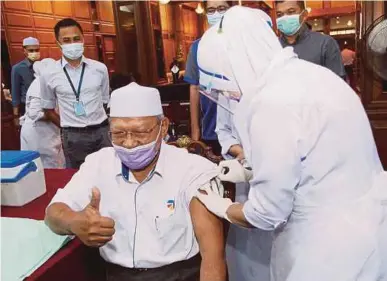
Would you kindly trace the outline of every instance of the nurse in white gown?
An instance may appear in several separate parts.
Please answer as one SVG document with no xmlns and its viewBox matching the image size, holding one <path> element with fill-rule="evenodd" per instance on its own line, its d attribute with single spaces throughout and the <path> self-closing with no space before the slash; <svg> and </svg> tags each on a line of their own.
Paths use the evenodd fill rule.
<svg viewBox="0 0 387 281">
<path fill-rule="evenodd" d="M 26 94 L 26 108 L 25 115 L 20 118 L 21 126 L 21 150 L 30 150 L 39 151 L 44 168 L 64 168 L 65 164 L 64 157 L 60 135 L 60 129 L 51 122 L 46 120 L 41 105 L 40 89 L 39 76 L 45 71 L 49 71 L 54 67 L 56 67 L 56 62 L 52 59 L 43 59 L 45 60 L 35 62 L 33 66 L 36 78 L 31 84 Z"/>
<path fill-rule="evenodd" d="M 250 171 L 235 160 L 228 160 L 220 164 L 220 178 L 235 182 L 250 181 L 249 199 L 244 203 L 234 203 L 208 188 L 205 194 L 198 192 L 197 196 L 210 211 L 234 224 L 246 227 L 254 227 L 275 232 L 271 258 L 271 281 L 387 281 L 387 174 L 383 169 L 376 148 L 368 118 L 359 98 L 347 84 L 326 68 L 298 59 L 292 48 L 282 48 L 275 35 L 258 13 L 253 8 L 233 7 L 226 12 L 221 22 L 209 29 L 201 39 L 198 52 L 198 63 L 200 70 L 200 84 L 203 94 L 221 103 L 220 95 L 238 101 L 235 111 L 231 111 Z"/>
</svg>

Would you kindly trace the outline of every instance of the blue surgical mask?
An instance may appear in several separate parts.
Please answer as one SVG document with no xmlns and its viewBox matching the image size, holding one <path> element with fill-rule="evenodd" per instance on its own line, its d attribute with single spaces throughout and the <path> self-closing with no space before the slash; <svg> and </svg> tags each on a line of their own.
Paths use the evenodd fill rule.
<svg viewBox="0 0 387 281">
<path fill-rule="evenodd" d="M 215 13 L 211 14 L 207 14 L 207 17 L 208 23 L 211 27 L 212 26 L 219 22 L 221 19 L 223 15 L 221 14 L 217 11 Z"/>
<path fill-rule="evenodd" d="M 284 35 L 291 36 L 297 33 L 301 27 L 300 18 L 300 14 L 297 14 L 293 15 L 286 15 L 281 17 L 277 19 L 277 26 L 278 28 Z"/>
</svg>

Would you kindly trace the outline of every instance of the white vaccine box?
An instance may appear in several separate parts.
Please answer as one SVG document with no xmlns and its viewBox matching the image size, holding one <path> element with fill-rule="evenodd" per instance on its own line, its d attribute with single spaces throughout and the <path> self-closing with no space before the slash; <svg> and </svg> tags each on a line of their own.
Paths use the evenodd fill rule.
<svg viewBox="0 0 387 281">
<path fill-rule="evenodd" d="M 42 195 L 46 192 L 46 186 L 44 174 L 44 169 L 40 158 L 40 154 L 36 151 L 1 151 L 1 206 L 22 206 L 32 201 Z"/>
</svg>

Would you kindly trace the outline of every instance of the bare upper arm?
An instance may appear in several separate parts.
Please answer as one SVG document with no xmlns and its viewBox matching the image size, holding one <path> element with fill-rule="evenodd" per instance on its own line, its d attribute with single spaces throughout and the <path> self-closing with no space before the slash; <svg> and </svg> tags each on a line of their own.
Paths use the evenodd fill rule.
<svg viewBox="0 0 387 281">
<path fill-rule="evenodd" d="M 189 207 L 194 230 L 196 237 L 198 241 L 201 255 L 203 259 L 207 257 L 217 257 L 223 259 L 224 255 L 224 246 L 225 248 L 223 225 L 223 221 L 211 213 L 206 208 L 198 199 L 194 197 L 191 201 Z"/>
</svg>

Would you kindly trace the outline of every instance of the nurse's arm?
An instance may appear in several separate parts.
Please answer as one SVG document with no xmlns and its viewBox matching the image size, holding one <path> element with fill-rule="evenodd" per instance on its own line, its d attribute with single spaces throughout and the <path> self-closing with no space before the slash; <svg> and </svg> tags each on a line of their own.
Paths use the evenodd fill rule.
<svg viewBox="0 0 387 281">
<path fill-rule="evenodd" d="M 300 140 L 302 124 L 301 120 L 292 107 L 278 102 L 271 101 L 258 108 L 251 121 L 250 132 L 250 143 L 252 144 L 251 151 L 252 156 L 250 160 L 254 174 L 250 183 L 249 200 L 244 203 L 242 210 L 245 220 L 255 227 L 265 230 L 273 230 L 282 224 L 286 222 L 293 209 L 293 204 L 295 196 L 295 191 L 300 181 L 302 156 L 300 150 Z M 236 205 L 228 208 L 227 214 L 233 217 L 236 221 L 241 218 L 240 214 L 241 206 Z"/>
<path fill-rule="evenodd" d="M 193 198 L 190 203 L 190 212 L 194 230 L 199 246 L 202 259 L 200 273 L 200 281 L 226 281 L 226 270 L 225 251 L 224 247 L 225 243 L 224 241 L 223 224 L 221 220 L 207 210 L 205 206 L 201 204 L 199 200 L 195 198 Z"/>
<path fill-rule="evenodd" d="M 40 84 L 41 104 L 45 117 L 45 118 L 53 123 L 58 127 L 60 127 L 60 119 L 59 115 L 55 112 L 56 102 L 56 97 L 54 91 L 50 86 L 46 80 L 46 77 L 43 75 L 39 77 Z"/>
</svg>

